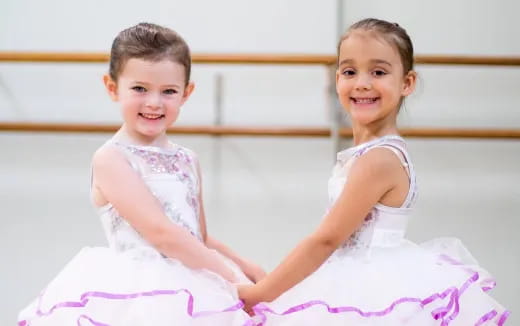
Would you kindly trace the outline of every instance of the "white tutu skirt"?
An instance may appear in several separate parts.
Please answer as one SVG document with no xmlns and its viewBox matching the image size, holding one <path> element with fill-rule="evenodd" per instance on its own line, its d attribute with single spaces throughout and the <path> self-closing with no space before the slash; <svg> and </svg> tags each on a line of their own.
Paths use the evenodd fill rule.
<svg viewBox="0 0 520 326">
<path fill-rule="evenodd" d="M 18 326 L 78 326 L 128 326 L 161 325 L 247 325 L 250 318 L 242 309 L 242 304 L 238 298 L 235 287 L 216 274 L 205 270 L 191 270 L 176 260 L 164 258 L 152 249 L 138 252 L 132 249 L 122 254 L 108 248 L 84 248 L 73 258 L 50 284 L 42 292 L 39 297 L 19 314 Z M 222 257 L 239 273 L 238 267 Z"/>
<path fill-rule="evenodd" d="M 406 240 L 401 246 L 393 248 L 373 248 L 361 255 L 334 255 L 313 274 L 271 303 L 262 303 L 254 307 L 256 321 L 258 325 L 328 325 L 385 326 L 408 325 L 418 326 L 443 325 L 459 326 L 480 325 L 504 325 L 509 313 L 487 293 L 496 283 L 486 271 L 478 266 L 475 260 L 458 239 L 447 238 L 434 240 L 419 246 Z"/>
</svg>

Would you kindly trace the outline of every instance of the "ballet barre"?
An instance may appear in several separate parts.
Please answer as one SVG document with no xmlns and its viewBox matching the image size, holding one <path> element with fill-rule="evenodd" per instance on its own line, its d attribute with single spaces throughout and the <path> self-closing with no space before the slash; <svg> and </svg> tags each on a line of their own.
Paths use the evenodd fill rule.
<svg viewBox="0 0 520 326">
<path fill-rule="evenodd" d="M 174 126 L 169 129 L 169 133 L 197 135 L 242 136 L 310 137 L 331 137 L 337 145 L 338 137 L 352 137 L 351 129 L 340 126 L 339 108 L 330 107 L 336 113 L 331 127 L 266 127 L 224 126 L 220 124 L 219 116 L 221 109 L 221 94 L 217 94 L 217 117 L 214 125 L 204 126 Z M 335 55 L 270 54 L 269 54 L 192 54 L 192 63 L 203 64 L 226 64 L 309 65 L 321 65 L 327 67 L 332 81 L 335 73 L 337 59 Z M 38 52 L 0 51 L 0 63 L 106 63 L 109 59 L 109 54 L 104 52 Z M 432 138 L 481 138 L 520 139 L 520 129 L 448 128 L 402 128 L 401 132 L 403 136 L 409 137 Z M 2 121 L 0 125 L 0 131 L 27 132 L 114 132 L 119 127 L 115 125 L 98 124 L 60 123 L 19 121 L 11 122 Z M 520 66 L 520 57 L 506 56 L 470 56 L 416 55 L 415 63 L 423 65 L 469 65 L 492 66 Z M 335 95 L 335 89 L 332 82 L 329 86 L 329 95 L 332 99 Z M 221 82 L 220 77 L 216 82 L 218 90 Z"/>
<path fill-rule="evenodd" d="M 193 63 L 206 64 L 270 64 L 274 65 L 278 64 L 289 65 L 324 65 L 328 66 L 336 64 L 336 55 L 296 55 L 286 54 L 193 54 L 192 59 Z M 0 62 L 43 62 L 66 63 L 100 63 L 107 62 L 109 58 L 109 54 L 104 52 L 32 52 L 10 51 L 0 51 Z M 418 64 L 435 65 L 474 65 L 497 66 L 520 66 L 520 57 L 510 56 L 476 56 L 434 55 L 417 55 L 414 62 Z"/>
<path fill-rule="evenodd" d="M 230 136 L 264 136 L 287 137 L 330 137 L 331 133 L 330 128 L 322 127 L 255 127 L 233 126 L 175 126 L 168 129 L 169 133 L 174 134 L 197 135 Z M 402 136 L 416 138 L 480 138 L 503 139 L 520 139 L 520 130 L 512 129 L 483 129 L 467 128 L 463 129 L 451 128 L 401 128 L 400 132 Z M 0 131 L 21 132 L 42 132 L 65 133 L 111 133 L 117 131 L 120 125 L 110 124 L 59 123 L 31 122 L 0 122 Z M 352 137 L 352 128 L 341 128 L 339 133 L 343 137 Z"/>
</svg>

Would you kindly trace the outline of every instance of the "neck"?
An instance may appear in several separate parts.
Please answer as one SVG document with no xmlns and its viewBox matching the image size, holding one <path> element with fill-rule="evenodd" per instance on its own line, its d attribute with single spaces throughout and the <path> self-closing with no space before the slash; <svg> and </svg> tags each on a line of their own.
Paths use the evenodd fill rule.
<svg viewBox="0 0 520 326">
<path fill-rule="evenodd" d="M 163 147 L 167 147 L 168 143 L 167 135 L 163 134 L 155 137 L 148 137 L 144 135 L 138 134 L 129 130 L 124 123 L 123 125 L 116 133 L 113 138 L 119 141 L 126 143 L 143 146 L 151 146 L 163 148 Z"/>
<path fill-rule="evenodd" d="M 355 124 L 353 124 L 353 139 L 354 145 L 358 145 L 387 135 L 398 135 L 399 132 L 395 124 L 386 125 L 382 126 L 370 126 Z"/>
</svg>

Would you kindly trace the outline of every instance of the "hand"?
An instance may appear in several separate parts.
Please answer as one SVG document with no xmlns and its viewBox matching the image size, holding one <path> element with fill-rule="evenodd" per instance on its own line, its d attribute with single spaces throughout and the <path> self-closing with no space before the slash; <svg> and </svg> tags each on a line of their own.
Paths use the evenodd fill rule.
<svg viewBox="0 0 520 326">
<path fill-rule="evenodd" d="M 257 283 L 267 275 L 265 271 L 258 265 L 250 263 L 248 263 L 244 266 L 243 270 L 244 274 L 254 283 Z"/>
<path fill-rule="evenodd" d="M 247 312 L 251 316 L 255 315 L 252 308 L 258 303 L 262 301 L 256 292 L 258 286 L 246 284 L 238 284 L 237 287 L 239 298 L 243 301 L 244 305 L 243 310 Z"/>
</svg>

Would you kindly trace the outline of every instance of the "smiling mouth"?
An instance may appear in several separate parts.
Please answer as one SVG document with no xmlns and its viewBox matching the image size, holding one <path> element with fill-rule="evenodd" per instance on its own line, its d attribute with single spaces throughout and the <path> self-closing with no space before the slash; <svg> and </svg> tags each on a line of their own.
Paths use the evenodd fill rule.
<svg viewBox="0 0 520 326">
<path fill-rule="evenodd" d="M 351 97 L 351 102 L 352 100 L 354 104 L 372 104 L 379 100 L 379 97 L 363 98 L 357 98 Z"/>
<path fill-rule="evenodd" d="M 155 114 L 139 113 L 139 116 L 144 118 L 147 119 L 152 120 L 156 120 L 164 118 L 166 116 L 163 114 Z"/>
</svg>

